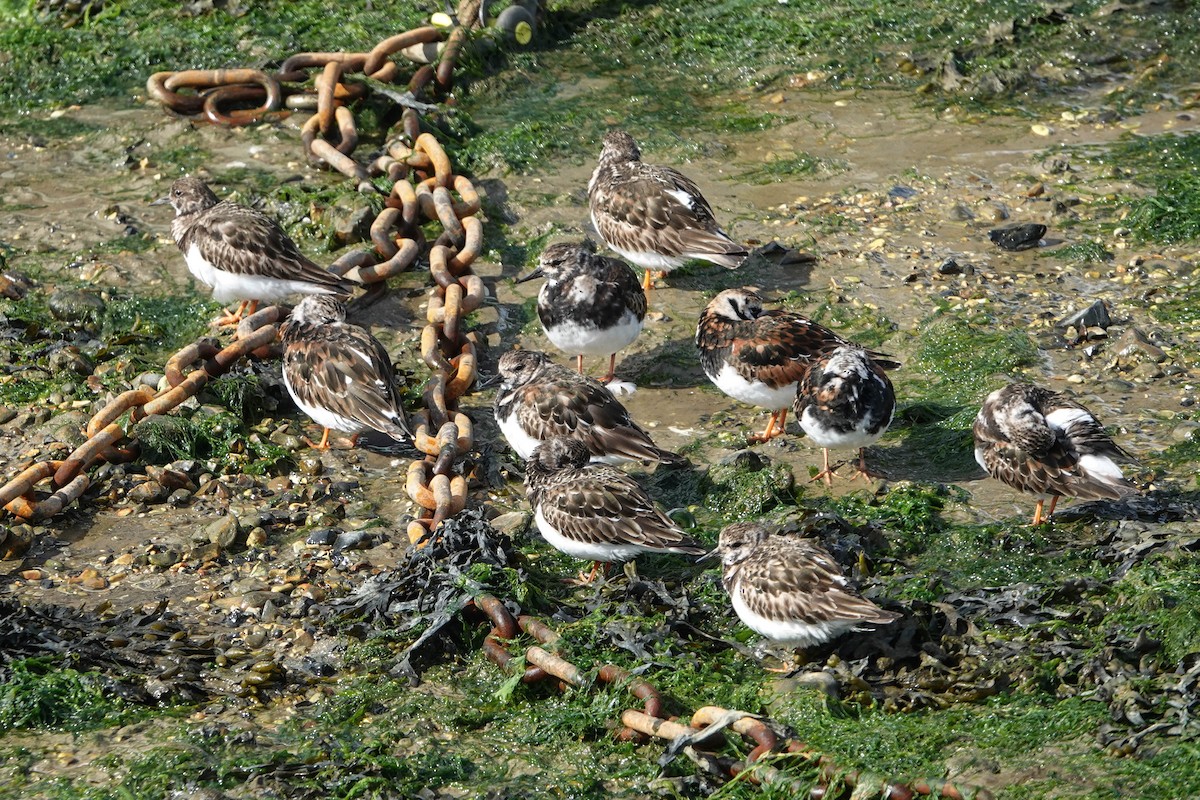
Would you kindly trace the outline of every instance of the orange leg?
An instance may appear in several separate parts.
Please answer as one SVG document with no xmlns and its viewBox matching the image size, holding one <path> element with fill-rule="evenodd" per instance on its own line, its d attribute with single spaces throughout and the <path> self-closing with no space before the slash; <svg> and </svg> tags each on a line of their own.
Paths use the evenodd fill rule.
<svg viewBox="0 0 1200 800">
<path fill-rule="evenodd" d="M 214 320 L 211 325 L 215 327 L 222 327 L 236 325 L 244 318 L 254 313 L 257 309 L 259 304 L 259 300 L 245 300 L 240 302 L 236 309 L 231 314 L 228 309 L 224 315 Z"/>
<path fill-rule="evenodd" d="M 857 466 L 855 471 L 850 477 L 851 481 L 861 478 L 865 481 L 875 478 L 880 478 L 886 476 L 870 471 L 867 466 L 865 459 L 865 447 L 859 449 L 859 457 Z"/>
<path fill-rule="evenodd" d="M 828 487 L 832 487 L 832 481 L 833 469 L 831 469 L 829 462 L 829 452 L 827 448 L 822 448 L 823 452 L 823 466 L 822 470 L 812 477 L 809 482 L 815 482 L 823 479 Z"/>
<path fill-rule="evenodd" d="M 608 562 L 594 561 L 590 572 L 586 574 L 581 570 L 575 578 L 563 579 L 566 584 L 577 586 L 588 586 L 594 581 L 601 564 L 605 564 L 605 574 L 607 574 L 608 568 Z"/>
<path fill-rule="evenodd" d="M 748 437 L 749 443 L 761 443 L 766 442 L 775 437 L 784 435 L 786 431 L 786 418 L 788 409 L 784 408 L 771 414 L 766 427 L 762 434 L 755 434 Z"/>
<path fill-rule="evenodd" d="M 1043 511 L 1045 501 L 1044 497 L 1037 502 L 1034 515 L 1031 525 L 1036 527 L 1042 524 L 1044 520 Z"/>
<path fill-rule="evenodd" d="M 320 441 L 316 443 L 312 442 L 308 437 L 303 437 L 303 440 L 311 447 L 318 450 L 329 450 L 330 448 L 329 439 L 331 431 L 329 428 L 323 428 L 323 435 Z"/>
<path fill-rule="evenodd" d="M 644 276 L 642 284 L 642 287 L 645 292 L 649 292 L 653 287 L 652 271 L 647 268 L 644 272 Z"/>
<path fill-rule="evenodd" d="M 583 354 L 579 354 L 577 357 L 577 372 L 582 375 L 584 370 L 583 369 Z"/>
<path fill-rule="evenodd" d="M 601 383 L 607 384 L 615 379 L 615 365 L 616 353 L 610 354 L 610 363 L 607 375 L 601 379 Z"/>
</svg>

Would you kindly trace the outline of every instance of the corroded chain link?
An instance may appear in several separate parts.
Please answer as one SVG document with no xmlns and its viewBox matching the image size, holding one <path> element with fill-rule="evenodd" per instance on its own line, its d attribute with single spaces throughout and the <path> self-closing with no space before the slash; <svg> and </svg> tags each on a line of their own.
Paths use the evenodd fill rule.
<svg viewBox="0 0 1200 800">
<path fill-rule="evenodd" d="M 147 388 L 130 390 L 117 395 L 89 421 L 85 429 L 87 440 L 62 461 L 44 461 L 31 465 L 0 488 L 0 502 L 9 512 L 28 520 L 39 520 L 56 515 L 85 491 L 91 483 L 85 469 L 98 461 L 119 462 L 131 460 L 138 453 L 136 441 L 125 447 L 118 446 L 128 438 L 133 425 L 151 415 L 167 413 L 198 393 L 210 380 L 223 374 L 247 354 L 269 346 L 277 337 L 276 327 L 269 323 L 255 329 L 249 329 L 233 343 L 221 349 L 215 338 L 205 337 L 183 348 L 168 360 L 165 371 L 167 386 L 158 392 Z M 38 496 L 36 486 L 49 478 L 53 487 L 52 494 L 43 498 Z M 185 374 L 184 369 L 199 364 L 197 368 Z"/>
<path fill-rule="evenodd" d="M 433 83 L 443 92 L 452 86 L 453 69 L 470 28 L 478 24 L 480 0 L 463 0 L 458 12 L 459 25 L 448 31 L 430 25 L 387 38 L 365 53 L 301 53 L 288 58 L 275 75 L 252 69 L 193 70 L 157 73 L 147 80 L 149 94 L 177 113 L 229 125 L 247 124 L 291 108 L 316 111 L 301 129 L 301 140 L 308 156 L 356 180 L 359 191 L 376 191 L 371 177 L 384 176 L 393 183 L 384 208 L 370 226 L 371 248 L 346 253 L 329 268 L 341 276 L 355 269 L 362 284 L 380 284 L 412 267 L 427 247 L 422 225 L 437 221 L 444 230 L 427 250 L 434 287 L 421 340 L 422 359 L 434 373 L 424 391 L 425 409 L 414 415 L 415 444 L 425 457 L 409 465 L 405 490 L 422 511 L 406 532 L 413 542 L 424 539 L 440 522 L 466 507 L 467 479 L 455 470 L 456 462 L 475 447 L 470 419 L 458 410 L 458 400 L 476 380 L 477 338 L 461 329 L 463 318 L 481 305 L 486 293 L 481 279 L 470 270 L 484 243 L 479 196 L 469 178 L 454 174 L 450 160 L 433 134 L 420 132 L 419 111 L 433 107 L 415 99 Z M 90 484 L 85 469 L 98 461 L 128 460 L 136 456 L 136 446 L 116 447 L 130 436 L 129 426 L 146 415 L 169 412 L 246 354 L 279 355 L 275 343 L 281 310 L 271 305 L 242 321 L 237 342 L 221 350 L 212 339 L 203 339 L 181 350 L 166 365 L 170 388 L 159 394 L 144 388 L 123 393 L 100 411 L 86 427 L 87 441 L 63 461 L 34 463 L 0 489 L 0 505 L 29 520 L 53 516 L 82 494 Z M 401 72 L 391 55 L 424 44 L 442 49 L 438 65 L 422 64 L 409 81 L 397 137 L 388 144 L 386 153 L 365 166 L 351 157 L 359 138 L 348 104 L 366 95 L 365 84 L 344 82 L 345 75 L 359 72 L 380 83 L 394 83 Z M 40 500 L 34 486 L 52 478 L 54 491 Z M 184 376 L 180 370 L 201 358 L 205 367 Z M 311 90 L 296 86 L 319 68 Z M 118 421 L 128 412 L 128 424 Z"/>
<path fill-rule="evenodd" d="M 670 742 L 711 774 L 732 778 L 744 772 L 747 780 L 800 793 L 807 788 L 770 763 L 759 763 L 765 756 L 774 755 L 778 764 L 793 758 L 817 767 L 820 785 L 809 794 L 813 798 L 839 796 L 838 787 L 853 791 L 852 797 L 867 796 L 901 800 L 932 796 L 954 800 L 992 800 L 989 790 L 937 780 L 920 780 L 904 784 L 867 773 L 843 770 L 829 757 L 794 739 L 782 739 L 760 716 L 710 705 L 697 710 L 687 722 L 663 716 L 663 701 L 654 686 L 615 665 L 605 664 L 594 673 L 600 682 L 624 686 L 645 705 L 642 709 L 626 709 L 621 716 L 623 727 L 615 735 L 622 740 L 653 736 Z M 512 672 L 517 661 L 506 645 L 522 631 L 540 644 L 528 646 L 523 657 L 527 665 L 520 680 L 531 684 L 551 677 L 557 679 L 560 688 L 592 685 L 584 671 L 552 651 L 561 636 L 538 619 L 525 615 L 515 618 L 501 600 L 486 594 L 474 599 L 474 606 L 483 612 L 492 626 L 483 643 L 484 653 L 503 670 Z M 746 738 L 753 746 L 743 760 L 717 757 L 726 727 Z"/>
</svg>

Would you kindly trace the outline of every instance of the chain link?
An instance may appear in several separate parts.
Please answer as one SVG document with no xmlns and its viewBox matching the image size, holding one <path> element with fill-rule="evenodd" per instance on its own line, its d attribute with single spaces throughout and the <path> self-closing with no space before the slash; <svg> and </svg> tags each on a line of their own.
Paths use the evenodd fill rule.
<svg viewBox="0 0 1200 800">
<path fill-rule="evenodd" d="M 931 796 L 956 800 L 993 800 L 989 790 L 934 780 L 919 780 L 907 784 L 884 780 L 871 774 L 844 770 L 829 757 L 792 738 L 782 740 L 762 717 L 745 712 L 712 706 L 700 707 L 687 722 L 664 716 L 662 697 L 651 684 L 610 663 L 595 671 L 599 682 L 624 686 L 645 705 L 642 709 L 626 709 L 620 717 L 624 727 L 615 734 L 623 740 L 653 737 L 672 742 L 709 771 L 730 779 L 746 771 L 747 780 L 765 785 L 787 788 L 799 794 L 808 788 L 769 763 L 758 763 L 764 757 L 774 755 L 781 761 L 789 758 L 802 760 L 818 768 L 820 786 L 809 796 L 824 797 L 831 788 L 872 787 L 868 796 L 902 800 Z M 522 631 L 540 644 L 528 646 L 523 655 L 526 666 L 521 681 L 528 684 L 555 677 L 561 690 L 568 686 L 587 687 L 593 683 L 582 670 L 553 651 L 561 636 L 540 620 L 525 614 L 515 618 L 502 601 L 488 594 L 474 599 L 474 607 L 485 614 L 492 627 L 484 639 L 483 652 L 506 673 L 514 671 L 517 661 L 506 645 Z M 744 759 L 719 758 L 716 754 L 722 744 L 721 731 L 728 728 L 754 744 Z"/>
<path fill-rule="evenodd" d="M 437 107 L 421 102 L 417 96 L 432 86 L 443 93 L 451 87 L 454 67 L 471 27 L 479 24 L 480 0 L 463 0 L 458 9 L 459 24 L 449 31 L 429 25 L 389 37 L 365 53 L 298 53 L 286 59 L 276 74 L 250 69 L 191 70 L 155 73 L 147 81 L 148 94 L 174 113 L 223 125 L 243 125 L 304 108 L 316 111 L 301 128 L 301 142 L 308 157 L 355 180 L 359 192 L 378 192 L 372 178 L 384 177 L 393 183 L 383 208 L 370 227 L 371 248 L 346 252 L 329 268 L 341 276 L 355 269 L 359 280 L 371 288 L 411 268 L 427 248 L 433 287 L 421 340 L 421 357 L 434 373 L 423 391 L 425 409 L 414 414 L 415 444 L 424 457 L 407 471 L 406 492 L 421 511 L 406 531 L 412 542 L 424 541 L 441 522 L 466 507 L 468 483 L 455 465 L 475 447 L 470 419 L 458 410 L 458 400 L 475 383 L 478 339 L 461 328 L 465 316 L 481 306 L 487 290 L 470 268 L 483 248 L 479 195 L 469 178 L 454 173 L 449 157 L 435 136 L 420 130 L 420 111 Z M 27 520 L 43 519 L 58 513 L 90 486 L 85 469 L 100 461 L 128 461 L 138 454 L 131 427 L 147 415 L 168 413 L 248 354 L 264 358 L 279 356 L 277 336 L 282 310 L 272 305 L 241 321 L 236 342 L 222 349 L 215 339 L 204 338 L 184 348 L 167 362 L 168 387 L 160 392 L 142 388 L 121 393 L 91 419 L 86 428 L 87 440 L 64 460 L 35 463 L 0 488 L 0 505 Z M 370 91 L 365 84 L 345 81 L 347 75 L 360 74 L 380 83 L 395 83 L 402 73 L 392 55 L 429 44 L 443 48 L 437 67 L 417 65 L 407 85 L 407 94 L 393 96 L 404 107 L 396 137 L 386 146 L 387 153 L 366 165 L 352 158 L 360 137 L 349 105 Z M 443 233 L 428 248 L 422 226 L 426 222 L 440 223 Z M 53 493 L 39 498 L 36 485 L 51 479 Z M 201 367 L 185 375 L 183 370 L 198 361 Z M 312 89 L 301 86 L 312 77 Z"/>
</svg>

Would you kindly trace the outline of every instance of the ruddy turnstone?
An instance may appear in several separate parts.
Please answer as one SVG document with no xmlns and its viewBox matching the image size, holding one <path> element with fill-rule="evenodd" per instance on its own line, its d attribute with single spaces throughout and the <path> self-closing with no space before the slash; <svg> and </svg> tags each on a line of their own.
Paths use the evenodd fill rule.
<svg viewBox="0 0 1200 800">
<path fill-rule="evenodd" d="M 328 271 L 305 257 L 276 221 L 259 211 L 230 201 L 221 201 L 203 181 L 194 177 L 184 177 L 174 181 L 168 195 L 154 204 L 169 203 L 177 213 L 172 223 L 172 236 L 185 257 L 190 273 L 211 289 L 214 299 L 223 303 L 239 302 L 238 310 L 215 321 L 220 325 L 235 324 L 245 314 L 253 313 L 259 302 L 275 303 L 292 294 L 326 294 L 344 297 L 350 294 L 355 284 Z"/>
<path fill-rule="evenodd" d="M 865 624 L 882 625 L 893 621 L 901 615 L 880 608 L 860 595 L 843 574 L 831 554 L 815 541 L 792 535 L 773 534 L 757 523 L 739 522 L 727 526 L 721 531 L 715 555 L 722 561 L 722 583 L 729 595 L 735 612 L 745 625 L 770 640 L 792 648 L 804 648 L 821 644 L 851 630 L 861 630 Z"/>
<path fill-rule="evenodd" d="M 391 362 L 382 344 L 366 330 L 345 321 L 345 306 L 330 296 L 317 295 L 304 298 L 293 310 L 280 331 L 284 349 L 282 372 L 285 386 L 298 407 L 324 428 L 323 438 L 315 447 L 326 450 L 331 430 L 352 435 L 356 440 L 358 434 L 371 430 L 379 431 L 398 441 L 411 443 L 411 433 L 396 387 Z"/>
<path fill-rule="evenodd" d="M 565 353 L 577 357 L 577 371 L 583 373 L 584 355 L 608 355 L 610 360 L 608 373 L 600 382 L 607 383 L 615 378 L 615 355 L 634 341 L 641 331 L 646 312 L 646 295 L 634 272 L 620 260 L 596 255 L 593 241 L 586 239 L 577 243 L 560 243 L 551 245 L 542 251 L 537 269 L 520 279 L 518 283 L 541 277 L 546 279 L 539 292 L 537 310 L 547 336 L 554 345 Z"/>
<path fill-rule="evenodd" d="M 526 492 L 539 531 L 552 546 L 571 557 L 593 560 L 592 574 L 586 578 L 580 573 L 580 583 L 589 583 L 601 563 L 629 561 L 641 553 L 672 553 L 702 555 L 708 552 L 657 508 L 639 485 L 619 468 L 601 464 L 589 464 L 591 454 L 587 446 L 578 439 L 555 437 L 542 442 L 535 450 L 526 465 Z"/>
<path fill-rule="evenodd" d="M 613 130 L 605 135 L 598 165 L 588 184 L 591 218 L 599 234 L 611 249 L 645 270 L 644 288 L 651 288 L 651 270 L 670 271 L 693 259 L 700 259 L 729 268 L 739 267 L 749 253 L 745 247 L 735 242 L 718 226 L 711 207 L 695 184 L 675 169 L 642 163 L 639 147 L 627 132 Z"/>
<path fill-rule="evenodd" d="M 993 477 L 1018 490 L 1039 495 L 1032 524 L 1039 525 L 1053 514 L 1059 496 L 1089 499 L 1118 499 L 1139 493 L 1136 487 L 1124 478 L 1117 460 L 1132 460 L 1111 438 L 1092 414 L 1083 406 L 1061 393 L 1026 383 L 1012 383 L 989 394 L 974 422 L 975 459 Z M 1044 503 L 1048 496 L 1051 500 L 1049 511 L 1043 516 Z"/>
<path fill-rule="evenodd" d="M 835 334 L 800 315 L 780 310 L 764 310 L 761 298 L 749 288 L 722 290 L 707 306 L 700 315 L 695 339 L 704 372 L 717 387 L 736 400 L 768 409 L 772 412 L 764 433 L 750 437 L 750 442 L 762 442 L 784 434 L 787 412 L 794 400 L 798 384 L 806 372 L 812 355 L 834 342 L 842 341 Z"/>
<path fill-rule="evenodd" d="M 657 447 L 647 432 L 631 419 L 627 410 L 603 384 L 551 362 L 544 353 L 530 350 L 513 350 L 502 355 L 499 361 L 501 385 L 496 394 L 494 412 L 498 425 L 512 448 L 524 459 L 528 459 L 538 444 L 553 437 L 564 436 L 582 441 L 590 452 L 594 461 L 613 464 L 635 461 L 677 464 L 685 461 L 681 456 Z"/>
<path fill-rule="evenodd" d="M 896 405 L 894 389 L 884 369 L 898 367 L 898 363 L 844 340 L 815 354 L 797 389 L 793 406 L 800 427 L 823 451 L 823 468 L 812 480 L 824 479 L 826 485 L 832 485 L 832 470 L 829 463 L 829 448 L 857 448 L 859 452 L 857 471 L 851 478 L 872 476 L 865 464 L 865 447 L 880 438 L 890 425 Z"/>
</svg>

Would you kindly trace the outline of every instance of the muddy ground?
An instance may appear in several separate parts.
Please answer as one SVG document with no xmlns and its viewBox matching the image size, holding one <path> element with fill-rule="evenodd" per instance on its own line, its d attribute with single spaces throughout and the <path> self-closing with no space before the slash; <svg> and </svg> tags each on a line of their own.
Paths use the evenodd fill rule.
<svg viewBox="0 0 1200 800">
<path fill-rule="evenodd" d="M 1162 324 L 1147 312 L 1151 305 L 1195 284 L 1195 247 L 1143 245 L 1098 224 L 1120 216 L 1104 198 L 1146 191 L 1082 155 L 1127 135 L 1197 131 L 1195 115 L 1175 108 L 1107 122 L 1087 113 L 1051 120 L 938 113 L 902 93 L 789 90 L 745 98 L 756 113 L 785 108 L 796 122 L 711 143 L 714 156 L 676 165 L 699 183 L 731 234 L 757 246 L 781 244 L 788 256 L 766 249 L 738 273 L 699 264 L 667 278 L 651 297 L 652 322 L 618 362 L 618 376 L 638 385 L 625 403 L 663 447 L 685 451 L 700 471 L 745 448 L 744 434 L 765 424 L 765 414 L 732 402 L 707 383 L 691 348 L 696 315 L 713 292 L 726 285 L 752 285 L 871 343 L 907 364 L 893 376 L 903 412 L 955 377 L 956 355 L 939 365 L 921 359 L 925 331 L 947 317 L 1029 334 L 1040 349 L 1021 375 L 1080 396 L 1143 464 L 1131 473 L 1146 491 L 1194 486 L 1194 464 L 1156 462 L 1155 455 L 1191 436 L 1196 388 L 1196 331 Z M 289 681 L 271 663 L 298 675 L 317 661 L 344 670 L 345 639 L 304 622 L 306 611 L 406 562 L 404 459 L 363 449 L 311 455 L 295 438 L 315 428 L 280 399 L 277 385 L 268 392 L 281 406 L 250 422 L 252 431 L 293 452 L 289 465 L 264 476 L 224 475 L 194 458 L 170 464 L 186 494 L 134 503 L 129 495 L 154 464 L 125 467 L 63 516 L 21 530 L 34 538 L 27 552 L 0 565 L 7 598 L 101 617 L 167 606 L 170 623 L 162 634 L 198 644 L 192 697 L 183 698 L 184 728 L 275 729 L 340 691 L 332 679 Z M 198 295 L 169 236 L 169 210 L 150 206 L 178 172 L 163 154 L 197 148 L 212 154 L 203 166 L 223 194 L 275 183 L 326 184 L 340 179 L 306 165 L 299 156 L 299 118 L 234 132 L 177 120 L 148 103 L 70 108 L 55 117 L 80 125 L 77 137 L 8 136 L 2 139 L 0 237 L 9 247 L 7 271 L 36 271 L 32 292 L 53 293 L 57 274 L 104 292 Z M 800 506 L 819 506 L 826 494 L 871 496 L 907 482 L 966 490 L 945 507 L 946 518 L 968 525 L 1003 525 L 1019 540 L 1033 502 L 982 476 L 965 450 L 953 457 L 923 452 L 916 413 L 904 415 L 868 458 L 887 477 L 872 487 L 839 479 L 832 490 L 804 482 L 820 454 L 796 433 L 753 450 L 796 475 Z M 13 730 L 0 743 L 26 754 L 5 778 L 34 795 L 58 780 L 106 791 L 128 777 L 121 765 L 182 720 L 152 718 L 81 734 Z M 522 174 L 479 175 L 490 219 L 503 222 L 508 244 L 587 235 L 585 186 L 592 164 L 563 159 Z M 512 284 L 532 263 L 498 263 L 496 249 L 476 267 L 495 299 L 476 319 L 489 344 L 485 372 L 504 347 L 548 347 L 528 312 L 537 284 Z M 40 400 L 5 411 L 0 471 L 6 477 L 53 447 L 106 398 L 79 392 L 88 402 Z M 387 299 L 357 313 L 419 383 L 422 373 L 416 355 L 426 283 L 416 272 L 400 279 Z M 466 399 L 481 445 L 473 497 L 498 513 L 526 511 L 511 460 L 490 418 L 490 392 Z M 967 758 L 952 763 L 948 773 L 1002 790 L 1054 771 L 1036 765 L 983 767 Z M 827 165 L 808 177 L 752 185 L 740 176 L 803 151 Z M 1113 324 L 1077 347 L 1059 322 L 1099 299 L 1109 303 Z M 1004 253 L 988 241 L 987 231 L 1017 221 L 1048 225 L 1042 247 Z M 1056 257 L 1057 251 L 1097 239 L 1112 259 L 1091 262 Z M 548 550 L 516 517 L 505 528 L 537 559 Z M 551 769 L 532 748 L 511 765 L 509 777 Z M 455 694 L 459 689 L 441 672 L 414 692 Z M 647 791 L 641 777 L 606 785 L 612 795 Z M 224 776 L 232 796 L 255 796 L 252 787 Z M 698 508 L 710 540 L 722 517 Z M 270 652 L 257 674 L 243 652 Z M 124 237 L 150 242 L 133 250 L 111 245 Z M 1053 549 L 1078 530 L 1046 533 Z M 1075 742 L 1091 749 L 1093 731 L 1081 729 Z M 774 522 L 796 515 L 793 507 L 772 513 Z M 154 367 L 129 368 L 131 383 Z M 256 367 L 269 386 L 274 365 Z"/>
</svg>

